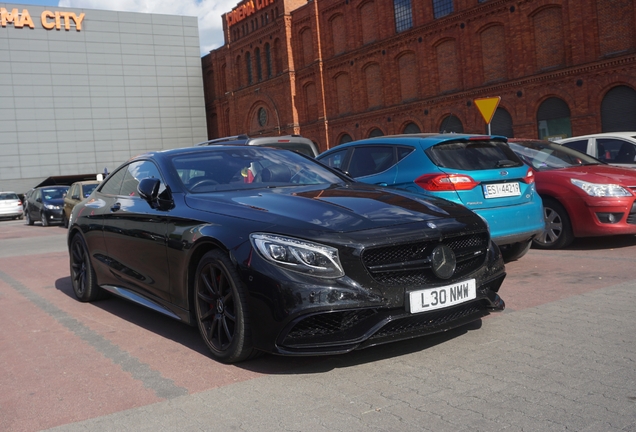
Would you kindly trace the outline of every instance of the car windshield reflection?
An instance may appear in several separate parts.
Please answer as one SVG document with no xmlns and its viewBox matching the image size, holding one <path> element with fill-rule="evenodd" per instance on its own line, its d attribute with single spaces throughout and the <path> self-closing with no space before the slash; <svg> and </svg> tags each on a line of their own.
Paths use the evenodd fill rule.
<svg viewBox="0 0 636 432">
<path fill-rule="evenodd" d="M 186 189 L 193 193 L 201 193 L 217 191 L 228 191 L 245 189 L 313 185 L 326 185 L 344 182 L 343 178 L 312 160 L 294 152 L 290 151 L 267 148 L 259 148 L 239 149 L 214 149 L 207 152 L 194 155 L 183 155 L 172 158 L 172 163 Z"/>
<path fill-rule="evenodd" d="M 558 169 L 586 165 L 597 165 L 603 163 L 598 160 L 586 154 L 564 147 L 546 142 L 525 142 L 521 143 L 509 142 L 509 145 L 516 154 L 528 165 L 539 171 Z"/>
</svg>

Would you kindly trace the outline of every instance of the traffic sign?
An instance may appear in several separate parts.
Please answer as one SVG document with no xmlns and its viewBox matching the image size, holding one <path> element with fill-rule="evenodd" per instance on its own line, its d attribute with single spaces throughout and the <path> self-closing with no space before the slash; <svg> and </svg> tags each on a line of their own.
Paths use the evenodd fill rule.
<svg viewBox="0 0 636 432">
<path fill-rule="evenodd" d="M 474 102 L 481 114 L 487 125 L 491 123 L 493 116 L 500 101 L 502 97 L 498 96 L 497 97 L 481 98 L 475 99 Z"/>
</svg>

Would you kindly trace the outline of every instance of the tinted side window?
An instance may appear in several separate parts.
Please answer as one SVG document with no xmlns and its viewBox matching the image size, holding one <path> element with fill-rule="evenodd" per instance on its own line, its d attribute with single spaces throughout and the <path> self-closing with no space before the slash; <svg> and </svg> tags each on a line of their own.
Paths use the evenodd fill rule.
<svg viewBox="0 0 636 432">
<path fill-rule="evenodd" d="M 149 161 L 139 161 L 129 164 L 125 169 L 126 173 L 124 177 L 120 193 L 118 194 L 129 196 L 138 196 L 137 187 L 140 181 L 145 178 L 155 178 L 162 179 L 155 164 Z"/>
<path fill-rule="evenodd" d="M 393 146 L 367 146 L 365 147 L 356 147 L 351 158 L 348 171 L 352 177 L 361 177 L 376 174 L 387 170 L 397 162 Z"/>
<path fill-rule="evenodd" d="M 343 165 L 348 149 L 343 149 L 333 153 L 326 157 L 319 159 L 322 163 L 330 167 L 341 169 L 343 169 Z"/>
<path fill-rule="evenodd" d="M 414 148 L 410 147 L 398 147 L 397 150 L 397 159 L 398 163 L 400 161 L 409 154 L 414 151 Z"/>
<path fill-rule="evenodd" d="M 110 195 L 119 195 L 124 177 L 126 173 L 126 168 L 124 167 L 118 171 L 108 177 L 100 189 L 100 192 Z"/>
<path fill-rule="evenodd" d="M 77 196 L 78 194 L 78 185 L 72 185 L 69 191 L 68 195 L 71 199 L 75 199 L 73 197 Z"/>
<path fill-rule="evenodd" d="M 563 146 L 579 151 L 583 153 L 587 153 L 587 145 L 588 141 L 586 140 L 579 140 L 575 141 L 571 141 L 563 144 Z"/>
<path fill-rule="evenodd" d="M 597 139 L 597 152 L 599 155 L 597 158 L 610 163 L 634 163 L 636 152 L 633 144 L 619 139 L 607 138 Z"/>
<path fill-rule="evenodd" d="M 444 142 L 431 147 L 426 150 L 426 153 L 433 162 L 437 165 L 444 168 L 458 169 L 467 171 L 522 166 L 522 162 L 518 157 L 505 143 L 497 141 L 462 141 L 460 142 Z"/>
</svg>

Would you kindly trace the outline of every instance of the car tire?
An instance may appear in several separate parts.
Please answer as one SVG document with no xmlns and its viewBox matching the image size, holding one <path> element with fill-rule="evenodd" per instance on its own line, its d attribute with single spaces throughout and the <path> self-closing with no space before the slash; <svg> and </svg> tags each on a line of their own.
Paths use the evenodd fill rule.
<svg viewBox="0 0 636 432">
<path fill-rule="evenodd" d="M 246 304 L 246 289 L 227 254 L 220 250 L 214 250 L 205 254 L 196 268 L 194 291 L 194 302 L 195 316 L 201 336 L 216 360 L 225 363 L 235 363 L 249 359 L 257 354 L 252 345 Z"/>
<path fill-rule="evenodd" d="M 507 245 L 504 245 L 500 247 L 504 263 L 515 261 L 519 259 L 525 255 L 529 250 L 532 244 L 532 239 L 527 241 L 519 242 Z"/>
<path fill-rule="evenodd" d="M 40 218 L 42 225 L 42 226 L 46 227 L 49 226 L 49 222 L 44 213 L 42 213 L 40 214 Z"/>
<path fill-rule="evenodd" d="M 574 240 L 570 219 L 564 207 L 557 201 L 551 198 L 543 198 L 545 228 L 543 232 L 533 240 L 533 246 L 542 249 L 558 249 L 566 247 Z"/>
<path fill-rule="evenodd" d="M 19 215 L 15 217 L 17 218 L 14 219 L 18 220 L 22 220 L 24 217 L 24 215 L 22 214 Z"/>
<path fill-rule="evenodd" d="M 25 217 L 27 226 L 28 225 L 34 225 L 34 222 L 31 217 L 29 212 L 27 210 Z"/>
<path fill-rule="evenodd" d="M 95 272 L 90 259 L 90 254 L 82 235 L 76 234 L 71 241 L 70 252 L 70 272 L 72 285 L 75 296 L 82 302 L 90 302 L 98 299 L 103 296 L 103 290 L 97 284 Z"/>
<path fill-rule="evenodd" d="M 64 228 L 68 228 L 69 224 L 69 222 L 64 212 L 62 215 L 62 224 Z"/>
</svg>

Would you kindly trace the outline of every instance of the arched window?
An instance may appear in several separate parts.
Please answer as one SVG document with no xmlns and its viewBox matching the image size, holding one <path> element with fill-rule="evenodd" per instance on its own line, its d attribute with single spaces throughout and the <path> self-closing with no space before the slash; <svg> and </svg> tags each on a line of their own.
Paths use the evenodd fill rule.
<svg viewBox="0 0 636 432">
<path fill-rule="evenodd" d="M 559 98 L 553 97 L 544 101 L 539 107 L 537 114 L 538 137 L 541 139 L 572 137 L 570 118 L 570 110 L 566 102 Z"/>
<path fill-rule="evenodd" d="M 502 135 L 508 137 L 514 137 L 514 134 L 512 124 L 512 118 L 508 111 L 500 107 L 496 109 L 496 110 L 491 121 L 490 128 L 490 133 L 494 135 Z M 488 133 L 488 125 L 486 125 L 486 133 Z"/>
<path fill-rule="evenodd" d="M 369 1 L 360 7 L 360 18 L 362 33 L 362 40 L 363 44 L 367 44 L 375 41 L 378 37 L 378 29 L 376 5 L 373 1 Z"/>
<path fill-rule="evenodd" d="M 369 138 L 375 137 L 384 136 L 384 133 L 378 128 L 374 128 L 369 134 Z"/>
<path fill-rule="evenodd" d="M 352 137 L 348 134 L 347 135 L 346 133 L 341 136 L 339 141 L 338 144 L 342 144 L 346 143 L 351 142 L 353 141 Z"/>
<path fill-rule="evenodd" d="M 262 74 L 261 57 L 260 52 L 260 48 L 256 48 L 255 51 L 256 72 L 257 76 L 257 81 L 261 82 L 263 78 Z"/>
<path fill-rule="evenodd" d="M 252 65 L 251 57 L 251 53 L 247 52 L 245 56 L 246 64 L 246 69 L 248 81 L 248 85 L 249 85 L 253 84 Z"/>
<path fill-rule="evenodd" d="M 601 124 L 602 132 L 632 131 L 636 130 L 636 91 L 630 87 L 624 86 L 616 86 L 607 92 L 601 104 Z"/>
<path fill-rule="evenodd" d="M 269 43 L 265 43 L 265 58 L 266 66 L 267 78 L 271 78 L 273 76 L 272 71 L 272 62 L 271 49 Z"/>
<path fill-rule="evenodd" d="M 562 10 L 558 7 L 551 7 L 542 10 L 533 16 L 533 29 L 535 41 L 535 59 L 537 67 L 539 71 L 565 65 L 565 53 L 562 17 Z"/>
<path fill-rule="evenodd" d="M 484 80 L 486 83 L 505 79 L 507 75 L 506 46 L 505 33 L 503 25 L 493 25 L 481 32 L 480 37 L 481 41 L 482 61 Z"/>
<path fill-rule="evenodd" d="M 440 133 L 452 133 L 450 132 L 459 133 L 464 133 L 463 125 L 460 119 L 456 115 L 450 114 L 442 120 L 440 128 Z"/>
<path fill-rule="evenodd" d="M 244 86 L 244 79 L 243 68 L 241 60 L 241 56 L 237 56 L 235 64 L 235 69 L 237 72 L 238 87 L 240 87 Z"/>
<path fill-rule="evenodd" d="M 367 108 L 377 108 L 383 106 L 383 93 L 384 87 L 382 83 L 382 76 L 380 67 L 377 63 L 373 63 L 364 69 L 365 80 L 367 89 Z"/>
<path fill-rule="evenodd" d="M 351 89 L 349 75 L 346 73 L 342 73 L 335 77 L 335 84 L 337 100 L 338 108 L 338 114 L 341 115 L 345 114 L 350 113 L 352 109 L 351 100 Z"/>
<path fill-rule="evenodd" d="M 421 133 L 419 126 L 412 122 L 409 122 L 405 127 L 403 131 L 403 134 L 414 134 Z"/>
<path fill-rule="evenodd" d="M 418 74 L 416 57 L 413 52 L 407 52 L 399 57 L 397 64 L 399 75 L 400 85 L 401 101 L 407 101 L 417 98 L 419 93 L 418 78 Z"/>
</svg>

